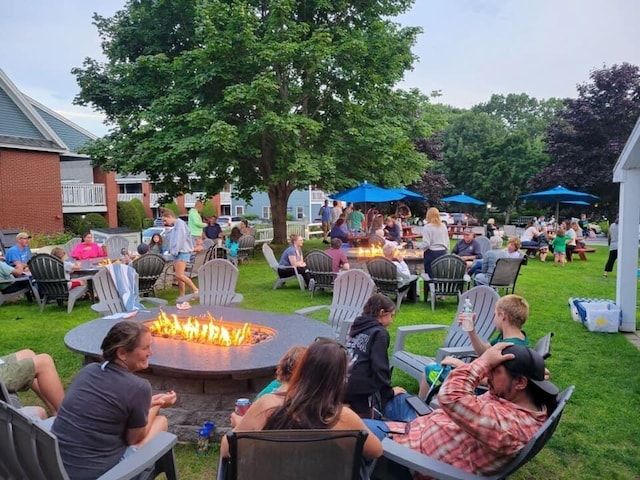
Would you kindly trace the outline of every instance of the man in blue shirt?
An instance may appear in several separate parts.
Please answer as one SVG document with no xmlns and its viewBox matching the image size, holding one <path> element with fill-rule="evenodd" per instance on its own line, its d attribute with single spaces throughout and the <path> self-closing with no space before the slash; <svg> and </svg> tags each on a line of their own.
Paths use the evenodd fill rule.
<svg viewBox="0 0 640 480">
<path fill-rule="evenodd" d="M 329 244 L 329 242 L 327 239 L 331 226 L 330 220 L 331 218 L 331 209 L 328 204 L 328 200 L 326 198 L 323 205 L 319 211 L 319 216 L 321 217 L 323 236 L 323 243 Z"/>
<path fill-rule="evenodd" d="M 5 254 L 5 262 L 15 268 L 18 264 L 22 264 L 25 270 L 28 271 L 27 264 L 31 257 L 31 251 L 29 247 L 29 241 L 31 237 L 27 232 L 21 232 L 16 235 L 16 244 L 8 249 Z"/>
</svg>

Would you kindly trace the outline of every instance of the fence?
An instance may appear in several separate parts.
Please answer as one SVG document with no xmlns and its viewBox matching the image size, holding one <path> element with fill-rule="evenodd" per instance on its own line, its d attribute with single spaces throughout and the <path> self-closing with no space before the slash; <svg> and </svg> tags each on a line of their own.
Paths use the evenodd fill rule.
<svg viewBox="0 0 640 480">
<path fill-rule="evenodd" d="M 311 230 L 312 227 L 320 227 L 321 223 L 313 223 L 307 224 L 300 222 L 287 222 L 287 237 L 293 234 L 301 235 L 306 240 L 317 235 L 322 235 L 322 230 L 314 231 Z M 258 228 L 255 233 L 256 244 L 269 243 L 273 240 L 273 227 Z"/>
</svg>

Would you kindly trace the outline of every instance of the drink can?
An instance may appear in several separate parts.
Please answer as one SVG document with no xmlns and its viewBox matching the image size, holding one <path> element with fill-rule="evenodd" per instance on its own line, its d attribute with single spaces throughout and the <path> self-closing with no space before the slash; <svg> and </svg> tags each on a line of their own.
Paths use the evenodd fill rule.
<svg viewBox="0 0 640 480">
<path fill-rule="evenodd" d="M 236 414 L 242 416 L 246 413 L 249 408 L 251 404 L 250 400 L 247 398 L 238 398 L 235 405 L 235 410 Z"/>
</svg>

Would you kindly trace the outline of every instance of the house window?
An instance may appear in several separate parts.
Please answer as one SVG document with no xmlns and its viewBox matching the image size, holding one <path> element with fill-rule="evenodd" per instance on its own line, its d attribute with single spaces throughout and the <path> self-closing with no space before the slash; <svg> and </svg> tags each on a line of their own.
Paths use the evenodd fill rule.
<svg viewBox="0 0 640 480">
<path fill-rule="evenodd" d="M 142 184 L 140 183 L 126 183 L 122 184 L 119 184 L 119 193 L 126 194 L 138 194 L 142 193 Z"/>
<path fill-rule="evenodd" d="M 305 218 L 304 212 L 304 208 L 300 206 L 296 207 L 296 218 L 300 220 Z"/>
<path fill-rule="evenodd" d="M 244 216 L 245 212 L 245 208 L 244 205 L 239 205 L 235 206 L 235 215 L 238 216 Z"/>
<path fill-rule="evenodd" d="M 263 206 L 262 209 L 262 217 L 265 218 L 271 218 L 271 213 L 270 206 Z"/>
</svg>

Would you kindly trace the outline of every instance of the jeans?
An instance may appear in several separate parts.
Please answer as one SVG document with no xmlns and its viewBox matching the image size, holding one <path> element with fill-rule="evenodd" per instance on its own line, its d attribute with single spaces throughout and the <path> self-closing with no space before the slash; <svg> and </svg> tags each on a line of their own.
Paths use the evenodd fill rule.
<svg viewBox="0 0 640 480">
<path fill-rule="evenodd" d="M 388 401 L 384 408 L 383 414 L 385 419 L 392 421 L 399 421 L 408 422 L 416 418 L 417 414 L 413 408 L 409 404 L 406 400 L 410 395 L 406 393 L 402 393 L 393 397 L 392 399 Z"/>
</svg>

